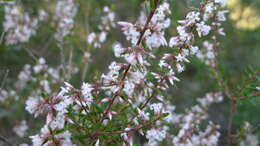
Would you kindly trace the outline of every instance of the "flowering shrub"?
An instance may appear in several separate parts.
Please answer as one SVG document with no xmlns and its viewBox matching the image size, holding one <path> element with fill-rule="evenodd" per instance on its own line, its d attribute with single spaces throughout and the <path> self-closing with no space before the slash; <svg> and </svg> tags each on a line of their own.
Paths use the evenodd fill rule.
<svg viewBox="0 0 260 146">
<path fill-rule="evenodd" d="M 125 37 L 125 41 L 113 40 L 113 49 L 116 59 L 108 65 L 108 70 L 96 77 L 90 81 L 85 81 L 87 66 L 93 62 L 89 51 L 84 51 L 80 58 L 85 63 L 83 67 L 78 63 L 73 64 L 71 58 L 72 50 L 68 57 L 63 54 L 66 46 L 66 37 L 73 35 L 74 19 L 80 6 L 75 0 L 57 0 L 55 11 L 53 16 L 43 10 L 39 11 L 39 16 L 32 18 L 26 12 L 22 13 L 22 6 L 15 4 L 6 4 L 4 27 L 6 44 L 10 45 L 29 41 L 32 36 L 37 34 L 38 22 L 49 20 L 54 21 L 55 29 L 54 37 L 61 54 L 61 64 L 57 67 L 48 66 L 44 58 L 39 58 L 34 65 L 26 64 L 23 69 L 18 75 L 18 79 L 11 87 L 0 90 L 0 104 L 15 102 L 22 102 L 25 106 L 26 111 L 35 118 L 45 119 L 39 131 L 29 136 L 27 132 L 30 127 L 25 119 L 13 126 L 13 131 L 20 137 L 29 137 L 33 146 L 66 145 L 130 145 L 139 144 L 143 145 L 206 146 L 212 146 L 219 145 L 219 140 L 221 136 L 221 126 L 209 120 L 207 111 L 212 104 L 221 102 L 225 99 L 231 101 L 231 109 L 227 134 L 227 145 L 235 144 L 246 145 L 248 141 L 257 146 L 257 139 L 247 122 L 237 134 L 232 132 L 232 125 L 237 102 L 241 99 L 259 96 L 259 71 L 255 71 L 246 85 L 251 88 L 241 87 L 239 91 L 234 91 L 226 84 L 219 67 L 218 58 L 221 44 L 219 40 L 225 33 L 222 24 L 226 19 L 225 0 L 209 0 L 201 1 L 198 7 L 190 9 L 182 20 L 172 20 L 170 16 L 175 14 L 167 0 L 152 0 L 144 2 L 145 8 L 141 11 L 138 19 L 131 22 L 117 19 L 116 13 L 109 6 L 105 6 L 101 12 L 100 22 L 95 31 L 88 33 L 85 38 L 88 47 L 99 49 L 104 45 L 114 29 L 119 28 Z M 184 112 L 175 111 L 176 105 L 171 100 L 169 90 L 183 80 L 181 75 L 187 68 L 187 64 L 192 64 L 195 57 L 201 60 L 209 69 L 218 84 L 217 90 L 207 93 L 202 97 L 197 99 L 196 104 L 186 108 Z M 78 87 L 68 82 L 82 69 L 82 84 Z M 166 31 L 170 30 L 176 30 L 176 35 L 172 36 Z M 6 138 L 0 137 L 5 144 L 12 145 Z M 172 26 L 172 21 L 177 22 L 177 26 Z"/>
</svg>

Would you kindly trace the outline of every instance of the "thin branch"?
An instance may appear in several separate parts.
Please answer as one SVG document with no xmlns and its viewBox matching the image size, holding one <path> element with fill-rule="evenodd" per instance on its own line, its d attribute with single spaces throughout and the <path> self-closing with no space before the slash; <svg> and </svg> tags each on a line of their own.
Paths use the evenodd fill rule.
<svg viewBox="0 0 260 146">
<path fill-rule="evenodd" d="M 29 56 L 33 58 L 33 61 L 34 59 L 37 63 L 38 60 L 36 56 L 34 55 L 32 51 L 25 47 L 26 52 L 30 55 Z"/>
<path fill-rule="evenodd" d="M 156 9 L 158 6 L 158 1 L 160 0 L 155 0 L 155 8 L 153 9 L 151 9 L 150 13 L 146 21 L 145 25 L 140 34 L 140 36 L 136 44 L 136 46 L 139 46 L 147 29 L 148 29 L 148 26 L 154 14 Z M 112 100 L 105 112 L 105 113 L 102 118 L 101 120 L 101 124 L 107 116 L 107 115 L 109 112 L 117 96 L 118 94 L 119 96 L 119 93 L 115 93 L 112 97 Z M 124 81 L 131 67 L 131 63 L 130 65 L 129 63 L 125 71 L 121 80 L 121 84 Z M 122 87 L 118 90 L 120 93 L 121 88 L 122 90 L 124 86 L 120 86 Z"/>
<path fill-rule="evenodd" d="M 154 2 L 155 6 L 155 8 L 150 10 L 150 12 L 145 24 L 145 25 L 140 33 L 140 36 L 136 44 L 136 46 L 139 46 L 140 45 L 142 40 L 145 33 L 148 28 L 148 26 L 154 14 L 156 9 L 157 9 L 159 0 L 155 0 Z M 106 119 L 108 114 L 110 111 L 115 100 L 118 95 L 120 95 L 120 93 L 119 92 L 125 87 L 121 85 L 119 90 L 112 96 L 112 98 L 111 102 L 103 115 L 103 116 L 100 121 L 101 124 L 105 119 Z M 131 64 L 128 64 L 120 81 L 120 83 L 123 83 L 131 67 Z M 95 132 L 91 138 L 91 140 L 95 140 L 97 138 L 98 134 L 96 133 Z"/>
<path fill-rule="evenodd" d="M 2 44 L 4 39 L 4 34 L 5 36 L 6 31 L 3 31 L 0 38 L 0 44 Z"/>
<path fill-rule="evenodd" d="M 12 144 L 4 137 L 0 135 L 0 141 L 1 141 L 7 145 L 8 146 L 13 146 L 13 144 Z"/>
<path fill-rule="evenodd" d="M 8 68 L 7 70 L 2 81 L 0 88 L 1 91 L 2 89 L 4 86 L 4 85 L 9 73 L 9 72 Z"/>
</svg>

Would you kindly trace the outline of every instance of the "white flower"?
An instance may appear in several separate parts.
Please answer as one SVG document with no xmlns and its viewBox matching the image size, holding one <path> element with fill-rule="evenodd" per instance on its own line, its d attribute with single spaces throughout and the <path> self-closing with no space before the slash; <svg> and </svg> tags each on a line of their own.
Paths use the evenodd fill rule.
<svg viewBox="0 0 260 146">
<path fill-rule="evenodd" d="M 227 1 L 225 0 L 215 0 L 215 3 L 219 3 L 222 7 L 226 5 Z"/>
<path fill-rule="evenodd" d="M 120 57 L 125 51 L 125 50 L 121 45 L 120 43 L 117 43 L 113 45 L 115 57 Z"/>
<path fill-rule="evenodd" d="M 87 42 L 90 44 L 92 44 L 96 38 L 96 34 L 93 32 L 89 34 L 87 38 Z"/>
<path fill-rule="evenodd" d="M 169 46 L 172 47 L 178 46 L 179 44 L 179 39 L 176 37 L 172 37 L 169 42 Z"/>
<path fill-rule="evenodd" d="M 14 127 L 13 130 L 19 137 L 24 137 L 25 136 L 28 129 L 28 126 L 25 120 L 22 120 L 19 124 Z"/>
<path fill-rule="evenodd" d="M 188 25 L 196 23 L 196 21 L 199 21 L 200 19 L 199 15 L 200 17 L 200 13 L 199 12 L 191 11 L 193 12 L 189 12 L 186 17 L 186 19 L 188 22 L 188 24 L 186 25 Z"/>
<path fill-rule="evenodd" d="M 124 55 L 125 60 L 130 64 L 135 65 L 137 64 L 136 55 L 133 53 L 129 54 Z"/>
<path fill-rule="evenodd" d="M 175 74 L 172 69 L 171 69 L 167 75 L 168 79 L 172 86 L 174 83 L 174 81 L 180 81 L 180 79 L 178 79 L 175 75 Z"/>
<path fill-rule="evenodd" d="M 110 70 L 107 75 L 103 74 L 102 75 L 102 79 L 103 79 L 105 83 L 109 83 L 111 81 L 115 81 L 113 82 L 117 81 L 119 75 L 119 71 L 121 68 L 122 67 L 115 62 L 112 62 L 109 66 L 109 70 Z"/>
<path fill-rule="evenodd" d="M 131 82 L 127 81 L 126 81 L 124 85 L 124 87 L 123 91 L 129 96 L 131 96 L 134 92 L 135 84 Z"/>
<path fill-rule="evenodd" d="M 249 135 L 246 135 L 246 139 L 240 142 L 240 146 L 258 146 L 259 143 L 258 140 L 257 136 L 251 134 L 247 134 Z"/>
<path fill-rule="evenodd" d="M 47 118 L 47 122 L 46 122 L 51 129 L 62 129 L 64 128 L 66 116 L 65 117 L 64 113 L 59 112 L 56 116 L 55 118 L 46 116 L 49 118 Z"/>
<path fill-rule="evenodd" d="M 41 64 L 45 64 L 46 63 L 45 59 L 41 57 L 40 59 L 39 57 L 38 63 Z"/>
<path fill-rule="evenodd" d="M 106 39 L 107 33 L 103 31 L 99 34 L 99 40 L 101 43 L 105 41 Z"/>
<path fill-rule="evenodd" d="M 51 88 L 50 88 L 48 80 L 42 80 L 41 79 L 40 84 L 43 88 L 46 93 L 51 93 Z"/>
<path fill-rule="evenodd" d="M 206 53 L 207 58 L 210 59 L 214 59 L 215 57 L 214 52 L 210 51 Z"/>
<path fill-rule="evenodd" d="M 185 27 L 183 26 L 178 26 L 177 29 L 177 31 L 179 35 L 179 39 L 184 42 L 188 40 L 190 40 L 189 34 L 187 33 Z"/>
<path fill-rule="evenodd" d="M 122 26 L 122 29 L 125 35 L 127 40 L 130 40 L 133 45 L 135 45 L 137 43 L 138 39 L 139 35 L 140 37 L 140 32 L 138 31 L 137 30 L 133 24 L 127 22 L 119 21 L 118 24 Z"/>
<path fill-rule="evenodd" d="M 205 12 L 210 14 L 211 13 L 213 12 L 214 8 L 214 3 L 210 2 L 211 3 L 206 4 L 205 8 Z"/>
<path fill-rule="evenodd" d="M 26 107 L 25 108 L 30 114 L 34 114 L 35 116 L 35 118 L 38 114 L 36 111 L 38 110 L 40 102 L 40 99 L 39 98 L 29 97 L 26 102 Z"/>
<path fill-rule="evenodd" d="M 213 50 L 214 45 L 211 43 L 207 41 L 205 41 L 204 43 L 203 41 L 203 46 L 209 51 Z"/>
<path fill-rule="evenodd" d="M 159 33 L 153 33 L 152 35 L 146 38 L 146 43 L 148 47 L 148 48 L 152 49 L 153 48 L 157 48 L 161 46 L 167 46 L 167 42 L 164 37 L 163 34 Z"/>
<path fill-rule="evenodd" d="M 197 28 L 196 29 L 198 33 L 199 37 L 208 35 L 211 29 L 212 28 L 208 25 L 206 25 L 204 21 L 201 22 L 196 24 Z"/>
<path fill-rule="evenodd" d="M 58 21 L 57 30 L 57 31 L 55 34 L 55 39 L 58 41 L 63 41 L 63 38 L 68 35 L 71 34 L 71 31 L 74 26 L 74 20 L 73 20 L 77 12 L 77 6 L 74 0 L 58 0 L 56 6 L 56 12 L 54 18 L 54 19 Z"/>
<path fill-rule="evenodd" d="M 139 116 L 141 119 L 146 121 L 149 120 L 149 113 L 146 113 L 141 110 L 138 108 L 137 109 Z"/>
<path fill-rule="evenodd" d="M 84 97 L 87 105 L 90 106 L 93 101 L 93 98 L 92 93 L 91 93 L 94 88 L 92 88 L 91 84 L 85 83 L 83 83 L 83 85 L 81 87 L 82 94 Z"/>
<path fill-rule="evenodd" d="M 18 145 L 20 146 L 29 146 L 29 144 L 23 143 L 21 144 Z"/>
<path fill-rule="evenodd" d="M 146 71 L 142 72 L 138 70 L 134 72 L 131 72 L 131 82 L 133 82 L 137 84 L 143 83 L 141 82 L 144 81 L 146 79 L 145 76 L 147 73 Z"/>
<path fill-rule="evenodd" d="M 73 100 L 72 99 L 67 97 L 66 95 L 64 98 L 63 96 L 62 102 L 61 100 L 58 104 L 54 105 L 55 110 L 56 110 L 61 113 L 67 113 L 67 109 L 66 108 L 73 103 Z"/>
<path fill-rule="evenodd" d="M 159 114 L 162 110 L 162 105 L 163 107 L 162 103 L 154 103 L 150 105 L 150 109 L 154 111 L 154 113 Z"/>
<path fill-rule="evenodd" d="M 146 136 L 146 138 L 150 141 L 147 143 L 152 144 L 158 144 L 156 143 L 163 141 L 161 140 L 165 139 L 166 135 L 166 130 L 162 129 L 150 129 L 152 130 L 148 130 Z"/>
<path fill-rule="evenodd" d="M 71 133 L 68 131 L 66 131 L 60 134 L 56 135 L 55 134 L 55 138 L 59 140 L 59 144 L 62 146 L 74 146 L 76 145 L 72 144 L 71 137 Z"/>
<path fill-rule="evenodd" d="M 160 60 L 159 65 L 161 67 L 166 67 L 170 65 L 166 63 L 165 60 L 161 59 L 163 60 Z"/>
<path fill-rule="evenodd" d="M 32 140 L 32 142 L 33 146 L 41 146 L 43 144 L 44 140 L 42 137 L 37 134 L 38 135 L 28 137 Z"/>
<path fill-rule="evenodd" d="M 189 49 L 191 50 L 191 54 L 193 54 L 194 55 L 195 53 L 196 55 L 199 49 L 197 46 L 193 46 Z"/>
<path fill-rule="evenodd" d="M 184 68 L 181 64 L 177 63 L 176 65 L 178 73 L 179 72 L 183 72 L 184 70 Z"/>
<path fill-rule="evenodd" d="M 24 11 L 21 5 L 4 5 L 5 16 L 5 20 L 3 24 L 4 32 L 6 32 L 5 39 L 7 44 L 16 44 L 22 42 L 27 42 L 30 38 L 32 36 L 36 34 L 36 30 L 38 27 L 39 18 L 31 18 L 28 12 Z"/>
<path fill-rule="evenodd" d="M 217 20 L 220 21 L 226 21 L 226 17 L 225 14 L 229 12 L 226 10 L 222 10 L 224 11 L 218 11 L 216 17 L 217 15 Z"/>
<path fill-rule="evenodd" d="M 177 56 L 175 56 L 177 62 L 180 62 L 187 61 L 187 60 L 184 55 L 183 56 L 180 52 Z"/>
</svg>

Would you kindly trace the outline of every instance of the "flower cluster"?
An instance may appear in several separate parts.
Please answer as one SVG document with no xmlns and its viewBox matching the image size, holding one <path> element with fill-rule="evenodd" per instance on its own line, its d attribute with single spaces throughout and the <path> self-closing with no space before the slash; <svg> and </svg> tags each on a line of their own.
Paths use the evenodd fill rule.
<svg viewBox="0 0 260 146">
<path fill-rule="evenodd" d="M 104 16 L 101 17 L 101 23 L 102 24 L 98 25 L 99 33 L 91 32 L 87 37 L 87 43 L 94 46 L 96 48 L 100 48 L 102 43 L 104 43 L 104 42 L 107 38 L 108 33 L 110 29 L 115 27 L 115 13 L 112 11 L 111 11 L 109 7 L 105 6 L 103 9 Z"/>
<path fill-rule="evenodd" d="M 197 146 L 202 145 L 202 146 L 211 145 L 213 146 L 218 144 L 218 139 L 220 135 L 219 131 L 217 130 L 221 127 L 210 122 L 208 126 L 205 130 L 204 132 L 200 132 L 197 135 L 197 131 L 201 131 L 198 128 L 201 122 L 207 118 L 207 114 L 206 109 L 213 103 L 218 103 L 222 101 L 223 100 L 222 93 L 218 92 L 215 93 L 209 93 L 203 98 L 199 98 L 198 100 L 199 104 L 192 107 L 191 108 L 186 114 L 176 114 L 175 117 L 176 118 L 174 122 L 179 126 L 180 126 L 180 128 L 177 134 L 173 136 L 173 142 L 172 140 L 173 145 L 179 145 L 184 146 L 193 145 Z"/>
<path fill-rule="evenodd" d="M 157 48 L 161 46 L 167 46 L 168 44 L 164 36 L 164 30 L 170 26 L 170 19 L 166 16 L 172 13 L 171 12 L 169 8 L 169 4 L 165 2 L 158 7 L 154 13 L 153 17 L 152 17 L 149 24 L 146 24 L 145 20 L 145 14 L 146 13 L 142 12 L 138 22 L 134 24 L 127 22 L 121 21 L 117 23 L 123 28 L 121 28 L 126 37 L 127 40 L 130 41 L 133 46 L 131 47 L 125 48 L 124 49 L 120 43 L 116 43 L 114 46 L 115 56 L 118 57 L 123 57 L 130 64 L 134 65 L 139 64 L 143 66 L 148 66 L 151 64 L 145 60 L 151 58 L 155 58 L 151 51 L 153 48 Z M 144 47 L 139 45 L 141 41 L 145 41 L 146 45 L 150 50 L 145 50 L 145 48 Z M 145 32 L 140 32 L 139 30 L 144 27 L 146 28 Z"/>
<path fill-rule="evenodd" d="M 26 105 L 27 103 L 26 109 L 32 114 L 36 116 L 40 114 L 47 114 L 47 117 L 45 125 L 41 130 L 41 133 L 31 137 L 34 145 L 40 145 L 44 144 L 45 145 L 57 143 L 61 145 L 72 145 L 70 140 L 71 134 L 68 130 L 62 133 L 58 130 L 62 130 L 65 126 L 65 122 L 66 123 L 73 125 L 75 121 L 67 116 L 66 115 L 71 111 L 67 108 L 71 106 L 75 111 L 81 112 L 84 107 L 82 114 L 87 114 L 91 105 L 93 101 L 92 93 L 91 93 L 93 89 L 90 84 L 86 83 L 82 84 L 81 90 L 76 90 L 73 86 L 68 83 L 65 83 L 65 87 L 61 87 L 61 91 L 54 96 L 50 98 L 46 98 L 41 100 L 36 98 L 28 99 Z M 76 92 L 73 94 L 69 96 L 69 92 Z M 51 138 L 51 140 L 47 139 Z"/>
<path fill-rule="evenodd" d="M 211 24 L 212 28 L 212 32 L 210 35 L 211 40 L 207 40 L 203 42 L 203 45 L 201 50 L 198 50 L 197 57 L 202 60 L 206 64 L 212 67 L 216 67 L 216 63 L 215 59 L 217 55 L 217 49 L 220 43 L 216 40 L 217 36 L 220 35 L 225 35 L 224 28 L 223 30 L 221 22 L 226 21 L 226 19 L 225 14 L 229 11 L 225 10 L 220 10 L 219 8 L 224 6 L 225 2 L 223 1 L 214 1 L 216 2 L 207 3 L 209 4 L 205 5 L 205 13 L 203 17 L 204 20 L 212 19 Z"/>
<path fill-rule="evenodd" d="M 77 4 L 73 1 L 75 0 L 58 0 L 56 6 L 56 11 L 54 19 L 57 21 L 57 31 L 55 35 L 55 39 L 58 41 L 62 41 L 64 38 L 66 36 L 72 33 L 71 32 L 71 31 L 74 26 L 74 18 L 77 13 Z"/>
<path fill-rule="evenodd" d="M 26 133 L 29 127 L 28 126 L 26 121 L 24 120 L 21 121 L 21 122 L 13 127 L 13 131 L 20 137 L 24 137 L 27 133 Z"/>
<path fill-rule="evenodd" d="M 5 38 L 7 44 L 14 44 L 27 42 L 30 38 L 32 36 L 36 34 L 36 30 L 38 27 L 39 20 L 40 21 L 42 21 L 46 19 L 47 15 L 45 11 L 44 10 L 40 10 L 39 14 L 40 12 L 39 18 L 34 18 L 30 17 L 29 13 L 24 10 L 22 6 L 13 4 L 11 5 L 5 5 L 4 9 L 5 11 L 5 20 L 3 24 L 4 30 L 7 33 Z"/>
<path fill-rule="evenodd" d="M 256 146 L 260 143 L 259 142 L 256 135 L 253 134 L 252 131 L 253 128 L 251 124 L 247 122 L 245 122 L 244 126 L 242 128 L 244 137 L 246 137 L 242 140 L 241 140 L 239 144 L 241 145 L 239 146 L 245 146 L 249 145 L 252 146 Z"/>
</svg>

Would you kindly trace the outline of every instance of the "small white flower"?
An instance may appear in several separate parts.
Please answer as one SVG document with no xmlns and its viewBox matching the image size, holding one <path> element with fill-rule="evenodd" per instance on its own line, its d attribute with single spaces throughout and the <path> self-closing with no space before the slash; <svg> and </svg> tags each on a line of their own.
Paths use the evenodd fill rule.
<svg viewBox="0 0 260 146">
<path fill-rule="evenodd" d="M 28 126 L 25 120 L 22 120 L 19 124 L 14 127 L 13 130 L 19 137 L 24 137 L 25 136 L 28 129 Z"/>
<path fill-rule="evenodd" d="M 99 40 L 102 44 L 106 39 L 107 33 L 103 31 L 99 34 Z"/>
<path fill-rule="evenodd" d="M 91 93 L 94 88 L 92 88 L 92 85 L 87 83 L 83 83 L 83 85 L 81 87 L 82 95 L 84 96 L 86 104 L 89 106 L 90 106 L 93 101 L 93 98 L 92 93 Z"/>
<path fill-rule="evenodd" d="M 174 83 L 174 81 L 180 81 L 180 79 L 178 79 L 175 75 L 175 74 L 172 69 L 171 69 L 167 75 L 168 79 L 172 86 Z"/>
<path fill-rule="evenodd" d="M 179 39 L 176 37 L 172 37 L 169 42 L 169 46 L 172 47 L 178 46 L 179 44 Z"/>
<path fill-rule="evenodd" d="M 150 105 L 150 109 L 154 111 L 154 113 L 159 114 L 162 110 L 162 105 L 163 107 L 162 103 L 154 103 Z"/>
<path fill-rule="evenodd" d="M 126 61 L 130 64 L 135 65 L 137 64 L 136 55 L 132 53 L 130 54 L 126 54 L 124 57 Z"/>
<path fill-rule="evenodd" d="M 200 19 L 199 15 L 200 17 L 200 13 L 199 12 L 191 11 L 193 12 L 189 12 L 186 17 L 187 21 L 188 21 L 188 25 L 196 23 L 196 21 L 199 21 Z"/>
<path fill-rule="evenodd" d="M 196 55 L 199 49 L 197 46 L 193 46 L 189 49 L 191 50 L 191 54 L 193 54 L 194 55 L 195 53 Z"/>
<path fill-rule="evenodd" d="M 217 20 L 220 21 L 226 21 L 226 17 L 225 14 L 229 12 L 226 10 L 222 10 L 224 11 L 218 11 L 217 16 Z"/>
<path fill-rule="evenodd" d="M 32 142 L 33 146 L 39 146 L 43 144 L 44 140 L 41 136 L 37 134 L 38 135 L 28 137 L 32 140 Z"/>
<path fill-rule="evenodd" d="M 115 57 L 120 57 L 125 51 L 125 50 L 121 45 L 120 43 L 117 43 L 113 45 Z"/>
<path fill-rule="evenodd" d="M 215 0 L 215 3 L 218 3 L 223 7 L 226 5 L 227 1 L 228 0 Z"/>
<path fill-rule="evenodd" d="M 38 115 L 37 111 L 39 107 L 40 101 L 40 99 L 39 98 L 29 97 L 26 102 L 26 107 L 25 108 L 30 114 L 34 114 L 36 118 L 37 114 Z"/>
<path fill-rule="evenodd" d="M 146 113 L 141 110 L 138 108 L 137 109 L 139 116 L 141 119 L 146 121 L 150 119 L 149 117 L 149 113 Z"/>
<path fill-rule="evenodd" d="M 96 38 L 96 34 L 93 32 L 89 34 L 87 40 L 88 43 L 91 44 L 93 43 Z"/>
<path fill-rule="evenodd" d="M 204 21 L 201 22 L 196 24 L 197 28 L 196 29 L 198 33 L 199 37 L 208 35 L 211 29 L 212 28 L 208 25 L 206 25 Z"/>
<path fill-rule="evenodd" d="M 166 130 L 162 129 L 150 129 L 152 130 L 148 130 L 146 136 L 146 137 L 149 141 L 148 144 L 153 144 L 157 145 L 157 143 L 162 141 L 162 140 L 166 138 Z"/>
<path fill-rule="evenodd" d="M 177 70 L 179 73 L 184 71 L 184 67 L 180 64 L 178 63 L 176 64 Z"/>
</svg>

